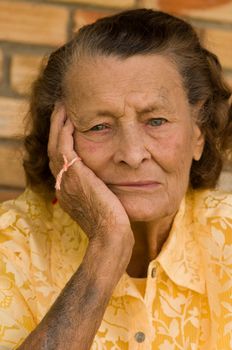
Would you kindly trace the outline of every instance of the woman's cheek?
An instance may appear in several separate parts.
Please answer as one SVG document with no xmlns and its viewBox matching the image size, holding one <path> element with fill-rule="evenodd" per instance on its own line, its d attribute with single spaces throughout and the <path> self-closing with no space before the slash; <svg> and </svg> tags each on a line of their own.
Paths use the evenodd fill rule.
<svg viewBox="0 0 232 350">
<path fill-rule="evenodd" d="M 102 164 L 103 161 L 106 156 L 106 151 L 107 147 L 102 143 L 97 143 L 85 138 L 84 136 L 79 133 L 76 132 L 74 135 L 74 148 L 77 153 L 82 159 L 86 165 L 90 167 L 91 169 L 95 169 L 97 167 Z"/>
<path fill-rule="evenodd" d="M 156 144 L 154 148 L 153 157 L 158 164 L 166 171 L 169 173 L 172 173 L 176 171 L 179 171 L 179 168 L 183 166 L 183 164 L 186 160 L 186 154 L 188 147 L 183 141 L 181 135 L 176 134 L 178 135 L 170 135 L 170 137 L 165 138 L 161 140 L 159 140 L 158 144 Z"/>
</svg>

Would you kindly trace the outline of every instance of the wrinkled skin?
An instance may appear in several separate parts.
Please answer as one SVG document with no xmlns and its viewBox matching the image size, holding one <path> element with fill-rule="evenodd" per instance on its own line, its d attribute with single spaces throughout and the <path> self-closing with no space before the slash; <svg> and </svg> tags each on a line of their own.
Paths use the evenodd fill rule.
<svg viewBox="0 0 232 350">
<path fill-rule="evenodd" d="M 70 120 L 66 118 L 64 107 L 58 106 L 54 112 L 52 118 L 52 124 L 50 132 L 50 138 L 48 147 L 51 160 L 49 165 L 56 176 L 63 165 L 63 158 L 60 156 L 64 154 L 69 162 L 77 156 L 77 160 L 62 177 L 62 183 L 61 190 L 57 192 L 57 197 L 64 210 L 75 220 L 79 223 L 90 239 L 92 239 L 97 235 L 101 238 L 110 226 L 113 230 L 114 225 L 130 230 L 130 226 L 129 219 L 119 200 L 95 174 L 87 167 L 77 155 L 73 148 L 73 138 L 74 128 Z M 56 159 L 55 151 L 58 154 Z M 111 206 L 107 205 L 111 202 Z"/>
<path fill-rule="evenodd" d="M 121 227 L 132 236 L 131 228 L 135 239 L 134 261 L 138 261 L 139 256 L 155 258 L 168 235 L 173 219 L 188 188 L 190 167 L 193 159 L 198 160 L 201 156 L 204 144 L 204 139 L 197 124 L 197 107 L 193 108 L 189 105 L 178 70 L 168 58 L 156 55 L 136 56 L 124 60 L 114 57 L 98 57 L 93 60 L 88 58 L 71 67 L 65 78 L 66 95 L 65 99 L 53 114 L 49 145 L 49 153 L 52 171 L 55 177 L 62 166 L 61 154 L 65 154 L 70 161 L 78 154 L 82 160 L 75 163 L 63 176 L 61 190 L 57 194 L 62 207 L 81 225 L 91 239 L 96 236 L 102 234 L 103 240 L 109 241 L 117 237 L 111 237 L 111 231 Z M 151 185 L 131 186 L 136 181 L 150 181 Z M 130 186 L 125 186 L 126 181 Z"/>
<path fill-rule="evenodd" d="M 40 350 L 45 348 L 53 350 L 89 350 L 114 289 L 125 270 L 133 277 L 146 277 L 148 262 L 156 257 L 168 235 L 174 216 L 187 189 L 192 159 L 199 159 L 204 145 L 204 139 L 197 125 L 197 109 L 190 108 L 177 70 L 167 58 L 159 56 L 136 56 L 123 61 L 112 57 L 99 57 L 94 60 L 87 59 L 71 67 L 65 79 L 66 93 L 64 100 L 57 104 L 52 116 L 48 150 L 52 173 L 56 177 L 63 165 L 63 154 L 70 161 L 76 157 L 81 156 L 63 175 L 60 189 L 56 193 L 60 204 L 71 217 L 78 222 L 89 237 L 89 244 L 82 262 L 36 329 L 27 337 L 19 350 Z M 140 181 L 139 185 L 133 182 Z"/>
</svg>

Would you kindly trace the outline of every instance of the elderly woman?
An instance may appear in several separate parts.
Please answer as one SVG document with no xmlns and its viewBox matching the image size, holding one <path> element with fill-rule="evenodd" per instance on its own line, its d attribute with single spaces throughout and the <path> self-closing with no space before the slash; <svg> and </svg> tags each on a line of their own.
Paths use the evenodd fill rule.
<svg viewBox="0 0 232 350">
<path fill-rule="evenodd" d="M 232 131 L 232 110 L 229 100 L 231 94 L 222 77 L 221 67 L 216 57 L 202 46 L 192 27 L 182 20 L 158 11 L 141 9 L 124 12 L 98 21 L 81 29 L 72 40 L 52 54 L 33 88 L 30 111 L 31 127 L 25 139 L 27 155 L 24 164 L 29 188 L 17 199 L 1 205 L 0 270 L 0 349 L 45 350 L 117 350 L 230 349 L 232 345 L 232 196 L 214 189 L 221 171 L 223 158 L 231 147 Z"/>
</svg>

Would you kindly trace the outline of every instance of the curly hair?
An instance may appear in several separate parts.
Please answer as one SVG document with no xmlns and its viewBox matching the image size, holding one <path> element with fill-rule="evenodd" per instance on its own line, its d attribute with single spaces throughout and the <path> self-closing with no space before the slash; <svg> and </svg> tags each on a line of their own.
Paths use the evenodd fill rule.
<svg viewBox="0 0 232 350">
<path fill-rule="evenodd" d="M 121 12 L 115 15 L 99 19 L 94 23 L 83 27 L 74 35 L 73 39 L 52 53 L 32 88 L 29 113 L 28 114 L 30 129 L 24 139 L 26 154 L 24 161 L 24 167 L 26 174 L 27 184 L 34 189 L 42 188 L 50 192 L 54 191 L 54 179 L 49 168 L 49 161 L 47 149 L 50 125 L 50 117 L 56 103 L 65 97 L 65 86 L 64 82 L 66 74 L 81 57 L 101 55 L 108 56 L 115 56 L 125 59 L 134 55 L 145 55 L 160 54 L 170 58 L 175 64 L 181 76 L 188 99 L 190 105 L 202 104 L 199 114 L 198 124 L 205 137 L 205 143 L 203 153 L 199 161 L 193 160 L 190 173 L 190 183 L 193 188 L 211 188 L 216 186 L 222 168 L 223 162 L 231 150 L 232 136 L 232 108 L 230 99 L 231 91 L 223 78 L 221 66 L 215 54 L 203 47 L 197 34 L 191 25 L 185 21 L 164 12 L 145 9 L 138 9 Z"/>
</svg>

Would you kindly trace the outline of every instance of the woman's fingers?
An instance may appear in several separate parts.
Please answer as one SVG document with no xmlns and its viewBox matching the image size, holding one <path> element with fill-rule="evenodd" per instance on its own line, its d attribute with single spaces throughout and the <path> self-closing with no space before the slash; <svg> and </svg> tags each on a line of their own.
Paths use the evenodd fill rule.
<svg viewBox="0 0 232 350">
<path fill-rule="evenodd" d="M 61 130 L 59 136 L 59 144 L 57 150 L 59 154 L 65 155 L 69 163 L 75 157 L 77 157 L 77 153 L 74 150 L 74 139 L 73 141 L 74 126 L 72 122 L 71 122 L 69 118 L 67 118 L 64 125 Z"/>
<path fill-rule="evenodd" d="M 72 123 L 66 116 L 65 110 L 64 106 L 60 104 L 56 106 L 52 114 L 51 119 L 48 147 L 48 153 L 50 161 L 50 167 L 52 172 L 55 177 L 60 173 L 61 169 L 73 160 L 77 155 L 73 148 L 74 146 L 73 137 L 74 127 Z M 67 161 L 64 161 L 64 156 Z"/>
<path fill-rule="evenodd" d="M 102 233 L 106 234 L 113 227 L 111 225 L 130 228 L 129 220 L 127 215 L 118 198 L 113 194 L 102 180 L 96 176 L 96 174 L 81 161 L 74 149 L 74 141 L 73 136 L 75 129 L 73 123 L 66 116 L 64 107 L 60 106 L 54 110 L 52 115 L 50 132 L 49 137 L 48 152 L 50 160 L 50 167 L 53 174 L 56 179 L 56 194 L 62 208 L 75 220 L 79 223 L 84 231 L 88 234 L 89 238 Z"/>
</svg>

